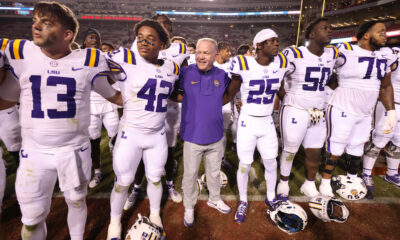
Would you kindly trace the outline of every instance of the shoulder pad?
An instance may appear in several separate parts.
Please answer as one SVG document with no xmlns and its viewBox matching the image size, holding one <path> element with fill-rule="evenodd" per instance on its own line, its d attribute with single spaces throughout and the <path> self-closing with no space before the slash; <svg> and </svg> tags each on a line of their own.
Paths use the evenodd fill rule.
<svg viewBox="0 0 400 240">
<path fill-rule="evenodd" d="M 0 39 L 0 50 L 4 51 L 9 41 L 7 38 L 3 38 L 5 39 Z"/>
<path fill-rule="evenodd" d="M 301 50 L 299 48 L 295 47 L 289 47 L 289 49 L 293 52 L 294 58 L 303 58 L 303 54 Z"/>
<path fill-rule="evenodd" d="M 130 64 L 136 65 L 136 60 L 134 52 L 132 50 L 125 48 L 123 49 L 124 57 L 124 62 Z"/>
<path fill-rule="evenodd" d="M 94 48 L 89 48 L 87 49 L 86 50 L 86 56 L 84 66 L 95 67 L 97 67 L 99 63 L 100 54 L 101 54 L 99 50 Z"/>
<path fill-rule="evenodd" d="M 246 57 L 242 55 L 238 55 L 237 57 L 240 68 L 240 70 L 249 70 L 249 67 Z"/>
<path fill-rule="evenodd" d="M 337 59 L 339 55 L 339 50 L 335 47 L 337 46 L 332 45 L 329 45 L 325 47 L 328 48 L 332 48 L 333 50 L 333 59 Z"/>
<path fill-rule="evenodd" d="M 24 59 L 23 50 L 23 48 L 26 42 L 26 40 L 17 39 L 9 42 L 9 47 L 10 55 L 11 59 L 19 60 L 20 59 Z"/>
<path fill-rule="evenodd" d="M 280 68 L 287 68 L 288 64 L 288 61 L 286 56 L 282 53 L 278 53 L 278 56 L 280 60 Z"/>
</svg>

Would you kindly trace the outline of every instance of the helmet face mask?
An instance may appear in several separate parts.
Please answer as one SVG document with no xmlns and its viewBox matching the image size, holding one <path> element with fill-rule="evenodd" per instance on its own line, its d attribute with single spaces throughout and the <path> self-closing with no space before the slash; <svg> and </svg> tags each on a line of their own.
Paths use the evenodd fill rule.
<svg viewBox="0 0 400 240">
<path fill-rule="evenodd" d="M 285 202 L 280 202 L 278 207 L 274 210 L 268 210 L 268 216 L 270 219 L 279 229 L 288 234 L 293 234 L 299 232 L 303 230 L 307 224 L 307 215 L 303 208 L 299 205 L 289 201 Z"/>
<path fill-rule="evenodd" d="M 335 222 L 342 223 L 346 222 L 349 216 L 349 211 L 345 204 L 339 199 L 332 197 L 317 196 L 311 199 L 309 203 L 309 207 L 311 211 L 316 217 L 325 222 Z"/>
</svg>

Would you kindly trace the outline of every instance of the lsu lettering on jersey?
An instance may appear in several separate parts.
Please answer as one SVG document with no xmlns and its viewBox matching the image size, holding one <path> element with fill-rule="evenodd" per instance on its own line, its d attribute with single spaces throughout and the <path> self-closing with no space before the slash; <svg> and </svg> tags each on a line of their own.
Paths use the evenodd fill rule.
<svg viewBox="0 0 400 240">
<path fill-rule="evenodd" d="M 330 77 L 339 54 L 339 52 L 337 48 L 333 46 L 324 48 L 324 52 L 321 56 L 317 56 L 310 52 L 307 47 L 302 46 L 300 47 L 288 47 L 283 52 L 290 63 L 288 67 L 288 72 L 285 78 L 285 88 L 286 94 L 284 98 L 283 105 L 287 105 L 302 109 L 311 109 L 316 108 L 321 110 L 325 108 L 325 100 L 326 96 L 325 91 L 325 86 Z"/>
<path fill-rule="evenodd" d="M 167 100 L 171 93 L 175 82 L 179 74 L 179 68 L 177 64 L 169 60 L 160 60 L 160 65 L 155 65 L 148 62 L 137 53 L 125 48 L 121 48 L 108 55 L 111 72 L 123 72 L 111 76 L 116 80 L 124 81 L 120 84 L 124 105 L 124 123 L 134 127 L 144 132 L 155 132 L 160 130 L 164 125 L 167 108 Z"/>
<path fill-rule="evenodd" d="M 257 63 L 256 58 L 239 55 L 232 60 L 231 74 L 236 74 L 241 76 L 242 82 L 240 90 L 242 103 L 241 114 L 256 116 L 264 116 L 271 115 L 273 111 L 274 99 L 276 93 L 280 87 L 284 76 L 288 68 L 289 63 L 286 57 L 280 52 L 268 66 L 263 66 Z"/>
<path fill-rule="evenodd" d="M 25 40 L 13 40 L 8 44 L 5 53 L 12 72 L 18 80 L 21 89 L 20 98 L 20 121 L 22 130 L 23 146 L 31 148 L 49 150 L 53 148 L 79 146 L 88 140 L 88 132 L 90 109 L 89 101 L 92 84 L 98 76 L 107 75 L 109 70 L 106 60 L 101 54 L 99 50 L 93 49 L 75 50 L 66 56 L 56 60 L 50 58 L 43 54 L 40 48 L 31 41 Z"/>
<path fill-rule="evenodd" d="M 370 116 L 378 98 L 381 82 L 390 69 L 388 60 L 383 55 L 385 54 L 381 51 L 369 51 L 359 47 L 358 45 L 352 45 L 348 43 L 342 43 L 337 46 L 340 54 L 335 66 L 338 77 L 338 86 L 333 93 L 328 103 L 350 114 L 358 116 Z"/>
</svg>

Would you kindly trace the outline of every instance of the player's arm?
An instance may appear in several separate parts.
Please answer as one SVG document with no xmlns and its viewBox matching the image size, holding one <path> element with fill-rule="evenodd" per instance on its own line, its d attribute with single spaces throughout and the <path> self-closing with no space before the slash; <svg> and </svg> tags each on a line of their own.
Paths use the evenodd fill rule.
<svg viewBox="0 0 400 240">
<path fill-rule="evenodd" d="M 5 99 L 0 98 L 0 111 L 3 110 L 10 108 L 16 105 L 19 102 L 5 100 Z"/>
<path fill-rule="evenodd" d="M 102 96 L 109 101 L 113 103 L 121 106 L 123 105 L 123 101 L 122 96 L 120 91 L 118 91 L 112 87 L 109 83 L 107 79 L 107 76 L 101 76 L 97 77 L 93 84 L 93 90 L 98 93 Z"/>
<path fill-rule="evenodd" d="M 241 75 L 233 74 L 230 82 L 223 96 L 223 105 L 224 105 L 232 100 L 240 89 L 241 84 L 242 80 L 240 76 Z M 226 78 L 230 78 L 227 75 L 226 73 Z"/>
<path fill-rule="evenodd" d="M 395 108 L 394 103 L 394 96 L 393 87 L 391 81 L 391 74 L 390 72 L 386 74 L 386 75 L 381 82 L 379 97 L 382 103 L 387 111 L 396 109 Z"/>
<path fill-rule="evenodd" d="M 181 86 L 181 81 L 184 81 L 180 79 L 176 81 L 174 85 L 174 89 L 171 94 L 169 98 L 171 100 L 175 102 L 182 102 L 182 100 L 184 92 L 183 88 Z"/>
<path fill-rule="evenodd" d="M 282 80 L 281 85 L 277 93 L 277 95 L 280 101 L 283 101 L 283 99 L 286 93 L 284 86 L 284 80 L 283 82 Z"/>
</svg>

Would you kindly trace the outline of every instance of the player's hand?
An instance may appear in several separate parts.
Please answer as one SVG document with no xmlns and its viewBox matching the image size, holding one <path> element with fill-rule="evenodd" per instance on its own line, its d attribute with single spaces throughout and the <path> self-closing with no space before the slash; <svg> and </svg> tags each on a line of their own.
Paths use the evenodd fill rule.
<svg viewBox="0 0 400 240">
<path fill-rule="evenodd" d="M 394 129 L 397 122 L 396 110 L 390 110 L 388 111 L 387 112 L 387 116 L 386 116 L 384 124 L 382 129 L 385 134 L 389 133 Z"/>
</svg>

